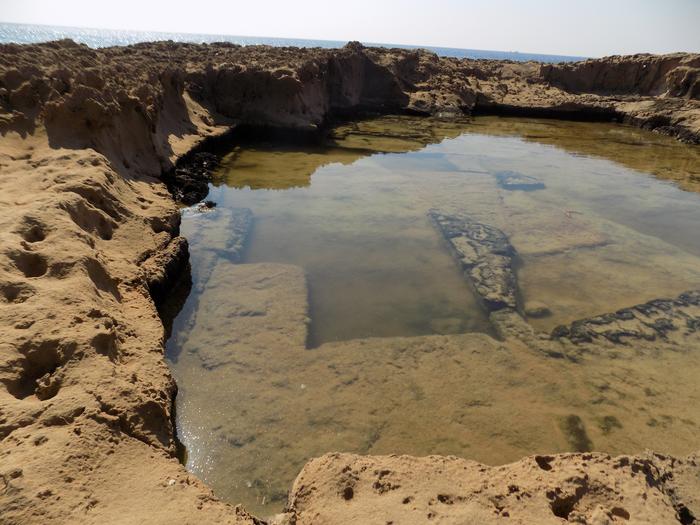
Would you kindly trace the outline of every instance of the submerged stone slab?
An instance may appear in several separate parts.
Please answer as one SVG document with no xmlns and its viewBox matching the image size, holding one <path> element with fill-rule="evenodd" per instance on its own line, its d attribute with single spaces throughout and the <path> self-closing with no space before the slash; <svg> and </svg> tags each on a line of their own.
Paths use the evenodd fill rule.
<svg viewBox="0 0 700 525">
<path fill-rule="evenodd" d="M 511 214 L 508 218 L 508 229 L 509 239 L 521 257 L 544 257 L 555 256 L 576 250 L 601 248 L 609 245 L 617 230 L 613 229 L 610 224 L 577 211 L 527 202 L 520 200 L 516 205 L 520 207 L 520 212 Z M 504 202 L 513 208 L 515 196 L 509 195 Z M 527 205 L 537 205 L 537 212 L 533 214 Z"/>
<path fill-rule="evenodd" d="M 200 358 L 205 369 L 213 369 L 235 361 L 237 354 L 244 351 L 271 353 L 293 349 L 303 349 L 306 343 L 308 315 L 307 292 L 304 272 L 300 267 L 275 263 L 235 264 L 220 262 L 214 269 L 200 297 L 196 321 L 188 338 L 190 346 L 185 346 L 184 351 L 196 353 Z"/>
<path fill-rule="evenodd" d="M 203 290 L 215 266 L 221 258 L 234 263 L 241 262 L 243 254 L 253 223 L 253 214 L 249 208 L 234 208 L 212 207 L 203 212 L 197 207 L 183 210 L 183 221 L 181 227 L 183 235 L 187 237 L 190 246 L 193 286 L 195 290 Z"/>
<path fill-rule="evenodd" d="M 575 321 L 569 325 L 560 325 L 551 332 L 552 339 L 567 339 L 575 344 L 582 344 L 605 340 L 615 344 L 625 344 L 636 341 L 666 341 L 681 340 L 693 335 L 700 336 L 700 289 L 680 294 L 676 299 L 658 299 L 614 312 Z"/>
<path fill-rule="evenodd" d="M 466 277 L 468 277 L 487 308 L 491 312 L 507 308 L 515 309 L 517 305 L 517 281 L 513 267 L 513 260 L 516 254 L 506 235 L 499 229 L 476 221 L 465 215 L 448 215 L 432 209 L 428 215 L 448 242 L 454 255 Z"/>
<path fill-rule="evenodd" d="M 525 175 L 521 173 L 512 171 L 499 171 L 494 174 L 496 178 L 499 186 L 503 189 L 513 191 L 513 190 L 530 191 L 545 189 L 545 184 L 539 180 L 533 177 Z"/>
<path fill-rule="evenodd" d="M 551 315 L 551 311 L 549 307 L 545 304 L 538 301 L 527 301 L 524 306 L 524 312 L 527 317 L 533 318 L 537 319 L 547 317 Z"/>
<path fill-rule="evenodd" d="M 206 249 L 219 252 L 232 262 L 240 262 L 247 239 L 253 225 L 253 214 L 249 208 L 219 208 L 213 203 L 208 205 L 197 206 L 183 210 L 183 216 L 186 220 L 182 224 L 183 235 L 186 235 L 191 245 L 201 245 L 201 249 Z"/>
</svg>

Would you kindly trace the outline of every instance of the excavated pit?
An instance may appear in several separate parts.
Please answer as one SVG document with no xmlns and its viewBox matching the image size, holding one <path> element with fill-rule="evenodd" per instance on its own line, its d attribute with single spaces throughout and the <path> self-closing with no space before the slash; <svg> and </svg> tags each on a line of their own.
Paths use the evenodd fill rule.
<svg viewBox="0 0 700 525">
<path fill-rule="evenodd" d="M 175 423 L 188 447 L 187 463 L 223 498 L 248 502 L 264 516 L 287 500 L 287 512 L 274 523 L 403 522 L 519 519 L 546 523 L 565 513 L 571 519 L 612 520 L 638 517 L 691 523 L 698 514 L 697 459 L 647 453 L 615 458 L 600 454 L 551 454 L 547 479 L 531 457 L 499 468 L 437 455 L 429 458 L 326 455 L 303 466 L 309 455 L 329 451 L 451 453 L 499 464 L 532 452 L 549 453 L 581 449 L 639 451 L 646 446 L 684 456 L 696 433 L 695 295 L 669 293 L 687 283 L 683 260 L 699 256 L 687 233 L 698 221 L 676 189 L 698 190 L 697 153 L 674 142 L 658 144 L 645 133 L 598 122 L 582 142 L 577 123 L 477 119 L 469 125 L 475 133 L 555 147 L 581 158 L 609 159 L 636 173 L 614 178 L 624 189 L 649 190 L 677 212 L 605 193 L 582 217 L 578 208 L 552 209 L 552 202 L 536 202 L 549 218 L 535 226 L 528 216 L 465 213 L 463 198 L 452 207 L 433 202 L 413 208 L 421 231 L 456 279 L 451 287 L 480 304 L 478 280 L 465 278 L 426 213 L 431 209 L 501 231 L 516 251 L 517 307 L 483 312 L 496 338 L 484 333 L 375 337 L 308 344 L 310 332 L 332 326 L 309 301 L 319 289 L 297 264 L 244 261 L 254 251 L 258 209 L 209 203 L 181 218 L 164 183 L 171 173 L 193 187 L 181 196 L 196 202 L 209 187 L 207 143 L 242 129 L 265 127 L 315 135 L 335 118 L 363 112 L 455 116 L 517 107 L 521 115 L 579 117 L 603 114 L 692 143 L 700 137 L 696 55 L 613 57 L 567 65 L 448 59 L 424 51 L 366 48 L 356 43 L 334 50 L 153 43 L 94 50 L 67 40 L 26 46 L 0 45 L 0 120 L 3 205 L 13 213 L 0 214 L 0 321 L 4 336 L 0 344 L 0 508 L 7 523 L 65 523 L 146 522 L 259 523 L 241 507 L 230 508 L 176 461 Z M 551 171 L 529 173 L 514 164 L 464 172 L 502 196 L 511 211 L 563 188 Z M 647 246 L 637 272 L 626 272 L 624 287 L 610 274 L 575 296 L 575 283 L 588 278 L 574 273 L 558 288 L 545 279 L 559 271 L 573 242 L 578 266 L 596 269 L 594 253 L 609 252 L 605 265 L 622 267 L 630 253 Z M 384 149 L 425 148 L 425 128 L 419 125 L 389 141 L 384 130 L 347 130 L 334 138 L 359 158 L 345 166 L 377 161 L 369 143 L 384 137 Z M 169 319 L 184 300 L 170 343 L 200 343 L 177 353 L 178 407 L 174 411 L 175 383 L 162 355 Z M 560 211 L 566 219 L 554 236 L 540 234 Z M 232 461 L 236 486 L 214 466 Z M 309 178 L 298 173 L 277 183 L 279 190 Z M 529 273 L 533 258 L 553 263 L 539 273 Z M 477 275 L 487 285 L 496 266 L 484 265 Z M 186 426 L 193 414 L 220 422 Z M 602 214 L 612 228 L 601 235 L 595 217 Z M 657 260 L 653 239 L 663 239 L 665 256 Z M 637 274 L 654 267 L 663 269 L 648 281 Z M 453 322 L 439 324 L 440 332 L 460 331 Z M 513 476 L 528 499 L 510 489 Z M 517 225 L 534 226 L 530 239 Z M 196 159 L 189 173 L 181 157 Z M 647 287 L 650 297 L 629 293 Z M 253 231 L 250 253 L 243 241 Z M 432 159 L 417 162 L 425 172 Z"/>
<path fill-rule="evenodd" d="M 634 452 L 638 443 L 659 440 L 683 453 L 694 450 L 694 418 L 659 404 L 660 414 L 634 414 L 635 405 L 623 397 L 607 400 L 608 382 L 635 362 L 629 378 L 631 390 L 654 383 L 654 395 L 670 395 L 677 387 L 657 369 L 669 354 L 695 368 L 700 316 L 695 289 L 700 287 L 700 249 L 693 229 L 700 212 L 698 197 L 654 177 L 674 163 L 696 175 L 686 156 L 695 152 L 670 140 L 619 125 L 478 117 L 460 122 L 391 115 L 329 127 L 324 138 L 286 140 L 261 134 L 239 138 L 220 156 L 208 187 L 207 204 L 184 210 L 182 232 L 190 242 L 193 290 L 176 322 L 166 351 L 179 387 L 176 428 L 187 451 L 186 466 L 212 486 L 216 494 L 265 516 L 281 510 L 298 465 L 331 449 L 365 454 L 458 455 L 498 465 L 543 450 Z M 497 375 L 474 382 L 466 371 L 455 371 L 449 382 L 470 384 L 465 390 L 449 386 L 430 358 L 480 369 L 539 368 L 518 380 L 501 382 Z M 536 386 L 551 383 L 554 369 L 584 403 Z M 565 498 L 552 502 L 554 516 L 569 515 L 578 503 Z M 588 150 L 601 132 L 618 147 L 591 154 Z M 674 207 L 674 218 L 649 224 L 647 214 Z M 533 424 L 554 428 L 547 436 L 525 429 Z M 513 444 L 500 437 L 504 434 L 529 436 Z M 695 389 L 684 383 L 684 397 L 700 395 Z M 495 396 L 508 400 L 508 410 L 490 400 Z M 685 427 L 669 435 L 671 420 Z M 636 153 L 642 144 L 647 152 L 642 159 Z M 489 395 L 472 397 L 483 388 Z"/>
</svg>

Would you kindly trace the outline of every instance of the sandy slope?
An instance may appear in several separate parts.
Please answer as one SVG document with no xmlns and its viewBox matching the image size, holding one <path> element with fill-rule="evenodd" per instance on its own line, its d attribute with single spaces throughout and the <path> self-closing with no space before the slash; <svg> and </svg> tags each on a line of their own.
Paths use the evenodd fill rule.
<svg viewBox="0 0 700 525">
<path fill-rule="evenodd" d="M 217 135 L 239 122 L 314 129 L 334 115 L 354 115 L 358 110 L 414 112 L 449 115 L 466 111 L 525 112 L 582 118 L 617 117 L 698 143 L 700 135 L 698 55 L 618 58 L 563 66 L 441 59 L 429 53 L 398 50 L 365 50 L 355 43 L 337 51 L 159 43 L 95 51 L 68 41 L 41 45 L 0 47 L 0 383 L 0 523 L 238 523 L 254 521 L 245 512 L 220 502 L 176 461 L 171 419 L 175 385 L 162 358 L 164 332 L 151 292 L 170 286 L 186 262 L 186 241 L 178 236 L 179 214 L 159 176 L 203 138 Z M 310 499 L 302 487 L 337 483 L 335 468 L 344 462 L 364 464 L 362 473 L 389 460 L 328 457 L 305 468 L 289 500 L 300 522 L 319 523 L 309 509 L 327 506 L 320 490 Z M 377 521 L 370 499 L 355 498 L 346 513 L 329 491 L 326 521 Z M 602 487 L 628 483 L 627 474 L 616 474 L 606 458 L 591 462 L 578 455 L 555 459 L 565 472 L 604 468 Z M 658 505 L 644 507 L 650 521 L 660 523 L 683 511 L 665 488 Z M 437 460 L 397 460 L 417 465 L 401 475 L 420 492 L 430 488 L 424 478 Z M 444 515 L 447 521 L 479 520 L 486 500 L 473 500 L 473 515 L 457 504 L 458 512 Z M 463 462 L 469 479 L 462 491 L 477 493 L 484 466 Z M 623 492 L 627 498 L 656 497 L 654 479 Z M 624 513 L 611 508 L 601 522 L 624 519 Z M 687 459 L 681 466 L 697 477 L 694 460 Z M 517 463 L 512 476 L 529 476 Z M 697 500 L 684 500 L 697 516 Z M 421 513 L 430 498 L 421 495 Z"/>
</svg>

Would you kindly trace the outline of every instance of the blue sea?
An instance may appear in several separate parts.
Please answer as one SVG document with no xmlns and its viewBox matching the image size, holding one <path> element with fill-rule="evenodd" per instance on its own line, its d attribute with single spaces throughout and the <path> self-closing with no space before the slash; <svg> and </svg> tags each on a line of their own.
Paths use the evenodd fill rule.
<svg viewBox="0 0 700 525">
<path fill-rule="evenodd" d="M 155 32 L 85 28 L 7 23 L 0 22 L 0 43 L 35 43 L 68 38 L 95 48 L 102 47 L 130 45 L 141 42 L 170 40 L 180 42 L 200 43 L 229 42 L 241 45 L 258 45 L 337 48 L 344 46 L 347 42 L 341 41 L 223 35 Z M 518 61 L 565 62 L 581 60 L 586 57 L 578 57 L 529 53 L 435 47 L 382 43 L 362 42 L 369 46 L 395 47 L 409 49 L 421 48 L 430 50 L 441 56 L 461 58 L 511 60 Z"/>
</svg>

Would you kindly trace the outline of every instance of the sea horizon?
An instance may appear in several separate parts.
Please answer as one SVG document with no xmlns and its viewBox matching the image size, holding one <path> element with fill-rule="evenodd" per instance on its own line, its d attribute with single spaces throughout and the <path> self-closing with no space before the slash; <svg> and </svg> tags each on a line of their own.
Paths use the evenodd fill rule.
<svg viewBox="0 0 700 525">
<path fill-rule="evenodd" d="M 334 40 L 216 34 L 176 32 L 107 29 L 53 25 L 29 24 L 0 21 L 0 43 L 32 44 L 64 39 L 68 38 L 93 48 L 130 45 L 146 42 L 171 40 L 176 42 L 201 43 L 227 42 L 245 46 L 250 45 L 268 45 L 276 47 L 292 46 L 297 47 L 315 47 L 331 49 L 343 47 L 349 41 L 341 40 Z M 424 49 L 435 53 L 440 56 L 459 58 L 546 62 L 550 63 L 580 61 L 590 57 L 511 51 L 505 51 L 389 43 L 360 42 L 364 45 L 371 47 L 384 47 L 406 49 Z"/>
</svg>

